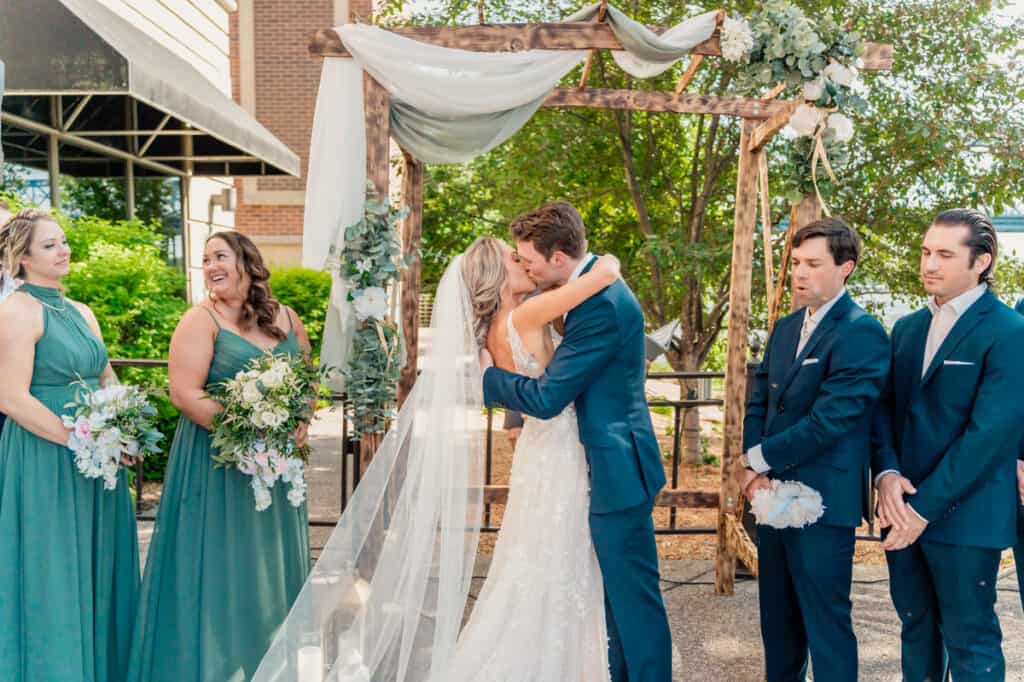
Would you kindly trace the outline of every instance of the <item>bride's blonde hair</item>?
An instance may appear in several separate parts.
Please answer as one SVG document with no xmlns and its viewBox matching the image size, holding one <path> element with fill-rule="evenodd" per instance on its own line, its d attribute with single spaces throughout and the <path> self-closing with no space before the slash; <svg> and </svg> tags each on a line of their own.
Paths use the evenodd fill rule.
<svg viewBox="0 0 1024 682">
<path fill-rule="evenodd" d="M 474 332 L 479 348 L 485 348 L 489 329 L 500 306 L 502 295 L 507 279 L 507 273 L 504 262 L 503 244 L 499 239 L 492 237 L 480 237 L 464 252 L 461 263 L 461 274 L 469 294 L 474 316 Z"/>
</svg>

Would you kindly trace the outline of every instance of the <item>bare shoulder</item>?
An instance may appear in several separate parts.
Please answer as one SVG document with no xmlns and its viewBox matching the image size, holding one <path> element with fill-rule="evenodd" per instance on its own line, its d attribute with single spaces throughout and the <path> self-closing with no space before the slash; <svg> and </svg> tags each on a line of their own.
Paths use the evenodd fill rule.
<svg viewBox="0 0 1024 682">
<path fill-rule="evenodd" d="M 35 297 L 23 292 L 15 292 L 0 304 L 0 332 L 8 339 L 24 338 L 29 335 L 38 338 L 42 332 L 43 306 Z M 28 325 L 24 323 L 30 321 Z"/>
<path fill-rule="evenodd" d="M 508 333 L 508 325 L 511 318 L 511 313 L 505 316 L 495 317 L 488 331 L 487 340 L 487 347 L 497 367 L 511 371 L 515 371 L 515 364 Z"/>
<path fill-rule="evenodd" d="M 217 333 L 217 324 L 214 319 L 215 313 L 207 307 L 205 303 L 198 303 L 185 312 L 178 324 L 174 333 L 182 332 L 191 333 L 205 333 L 211 336 Z"/>
</svg>

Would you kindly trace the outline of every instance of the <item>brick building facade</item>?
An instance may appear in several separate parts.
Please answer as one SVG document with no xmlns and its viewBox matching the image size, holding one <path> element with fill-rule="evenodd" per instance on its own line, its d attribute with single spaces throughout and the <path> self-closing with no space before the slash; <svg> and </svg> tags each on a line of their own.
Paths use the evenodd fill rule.
<svg viewBox="0 0 1024 682">
<path fill-rule="evenodd" d="M 302 159 L 302 178 L 258 178 L 236 180 L 237 196 L 235 228 L 253 238 L 270 263 L 278 265 L 296 265 L 300 263 L 305 179 L 316 97 L 320 78 L 321 60 L 310 57 L 307 49 L 309 38 L 316 29 L 343 23 L 348 11 L 348 0 L 303 0 L 300 4 L 290 0 L 238 0 L 238 10 L 230 17 L 230 55 L 232 94 L 235 99 Z"/>
</svg>

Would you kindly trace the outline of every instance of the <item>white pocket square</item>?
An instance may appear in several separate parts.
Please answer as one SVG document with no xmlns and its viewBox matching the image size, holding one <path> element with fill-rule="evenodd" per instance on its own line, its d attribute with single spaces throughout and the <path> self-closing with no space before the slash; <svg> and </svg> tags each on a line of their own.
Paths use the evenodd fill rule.
<svg viewBox="0 0 1024 682">
<path fill-rule="evenodd" d="M 945 365 L 962 366 L 970 366 L 975 365 L 975 363 L 966 361 L 950 360 L 946 360 L 942 363 Z"/>
<path fill-rule="evenodd" d="M 803 361 L 801 366 L 805 366 L 818 363 L 820 359 L 816 358 L 808 358 Z"/>
</svg>

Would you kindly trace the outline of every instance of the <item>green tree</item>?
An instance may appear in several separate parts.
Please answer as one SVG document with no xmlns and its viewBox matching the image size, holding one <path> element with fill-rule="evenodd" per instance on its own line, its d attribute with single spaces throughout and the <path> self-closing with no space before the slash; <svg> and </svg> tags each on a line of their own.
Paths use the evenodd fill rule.
<svg viewBox="0 0 1024 682">
<path fill-rule="evenodd" d="M 59 219 L 67 234 L 72 253 L 71 273 L 64 280 L 68 296 L 89 305 L 97 317 L 109 355 L 113 358 L 166 359 L 171 335 L 187 307 L 184 297 L 185 282 L 182 273 L 166 263 L 160 249 L 161 236 L 153 226 L 137 221 L 113 222 L 90 216 L 74 219 L 60 214 Z M 164 436 L 165 454 L 147 457 L 144 467 L 145 478 L 162 480 L 178 414 L 166 394 L 167 374 L 165 369 L 123 368 L 117 371 L 122 382 L 144 385 L 153 391 L 154 402 L 159 412 L 159 427 Z"/>
<path fill-rule="evenodd" d="M 71 216 L 89 216 L 114 221 L 123 220 L 127 215 L 127 197 L 126 184 L 122 178 L 80 178 L 65 176 L 61 178 L 62 209 Z M 136 219 L 155 224 L 163 236 L 172 236 L 181 232 L 180 184 L 176 178 L 150 178 L 142 177 L 135 180 Z"/>
<path fill-rule="evenodd" d="M 442 264 L 482 232 L 502 233 L 512 216 L 552 199 L 573 201 L 585 218 L 594 249 L 616 252 L 653 328 L 679 319 L 681 344 L 668 358 L 677 371 L 702 368 L 726 321 L 739 127 L 735 119 L 713 115 L 693 116 L 568 109 L 542 110 L 505 145 L 461 167 L 430 168 L 425 190 L 424 242 L 425 276 L 434 282 Z M 977 3 L 967 0 L 883 3 L 799 1 L 810 18 L 831 13 L 872 41 L 893 43 L 896 57 L 892 71 L 864 74 L 868 111 L 858 118 L 850 158 L 828 200 L 834 214 L 844 216 L 865 235 L 865 258 L 852 283 L 853 289 L 885 289 L 908 300 L 919 291 L 914 253 L 922 230 L 937 211 L 959 205 L 982 206 L 996 213 L 1024 196 L 1024 70 L 1017 68 L 1024 56 L 1019 39 L 1024 23 L 1000 20 L 996 12 L 1007 3 Z M 577 8 L 577 3 L 503 0 L 487 3 L 487 21 L 557 21 Z M 685 61 L 662 75 L 636 84 L 603 53 L 598 53 L 590 78 L 590 86 L 670 91 L 686 66 Z M 668 26 L 707 8 L 663 0 L 620 4 L 640 22 Z M 688 91 L 716 95 L 736 94 L 735 67 L 713 58 L 699 70 Z M 475 2 L 439 0 L 411 21 L 426 24 L 475 22 Z M 779 190 L 778 173 L 784 171 L 790 147 L 779 138 L 769 148 L 770 167 L 775 169 L 773 221 L 788 215 L 789 206 Z M 754 271 L 753 327 L 765 325 L 763 256 L 758 243 Z M 695 413 L 686 419 L 686 451 L 692 462 L 700 457 Z M 1017 264 L 1004 262 L 1001 272 L 1004 290 L 1024 283 Z M 725 7 L 749 17 L 758 7 L 755 2 L 734 2 Z M 566 85 L 579 83 L 579 71 L 568 75 Z M 775 234 L 776 263 L 781 249 L 781 233 Z"/>
</svg>

